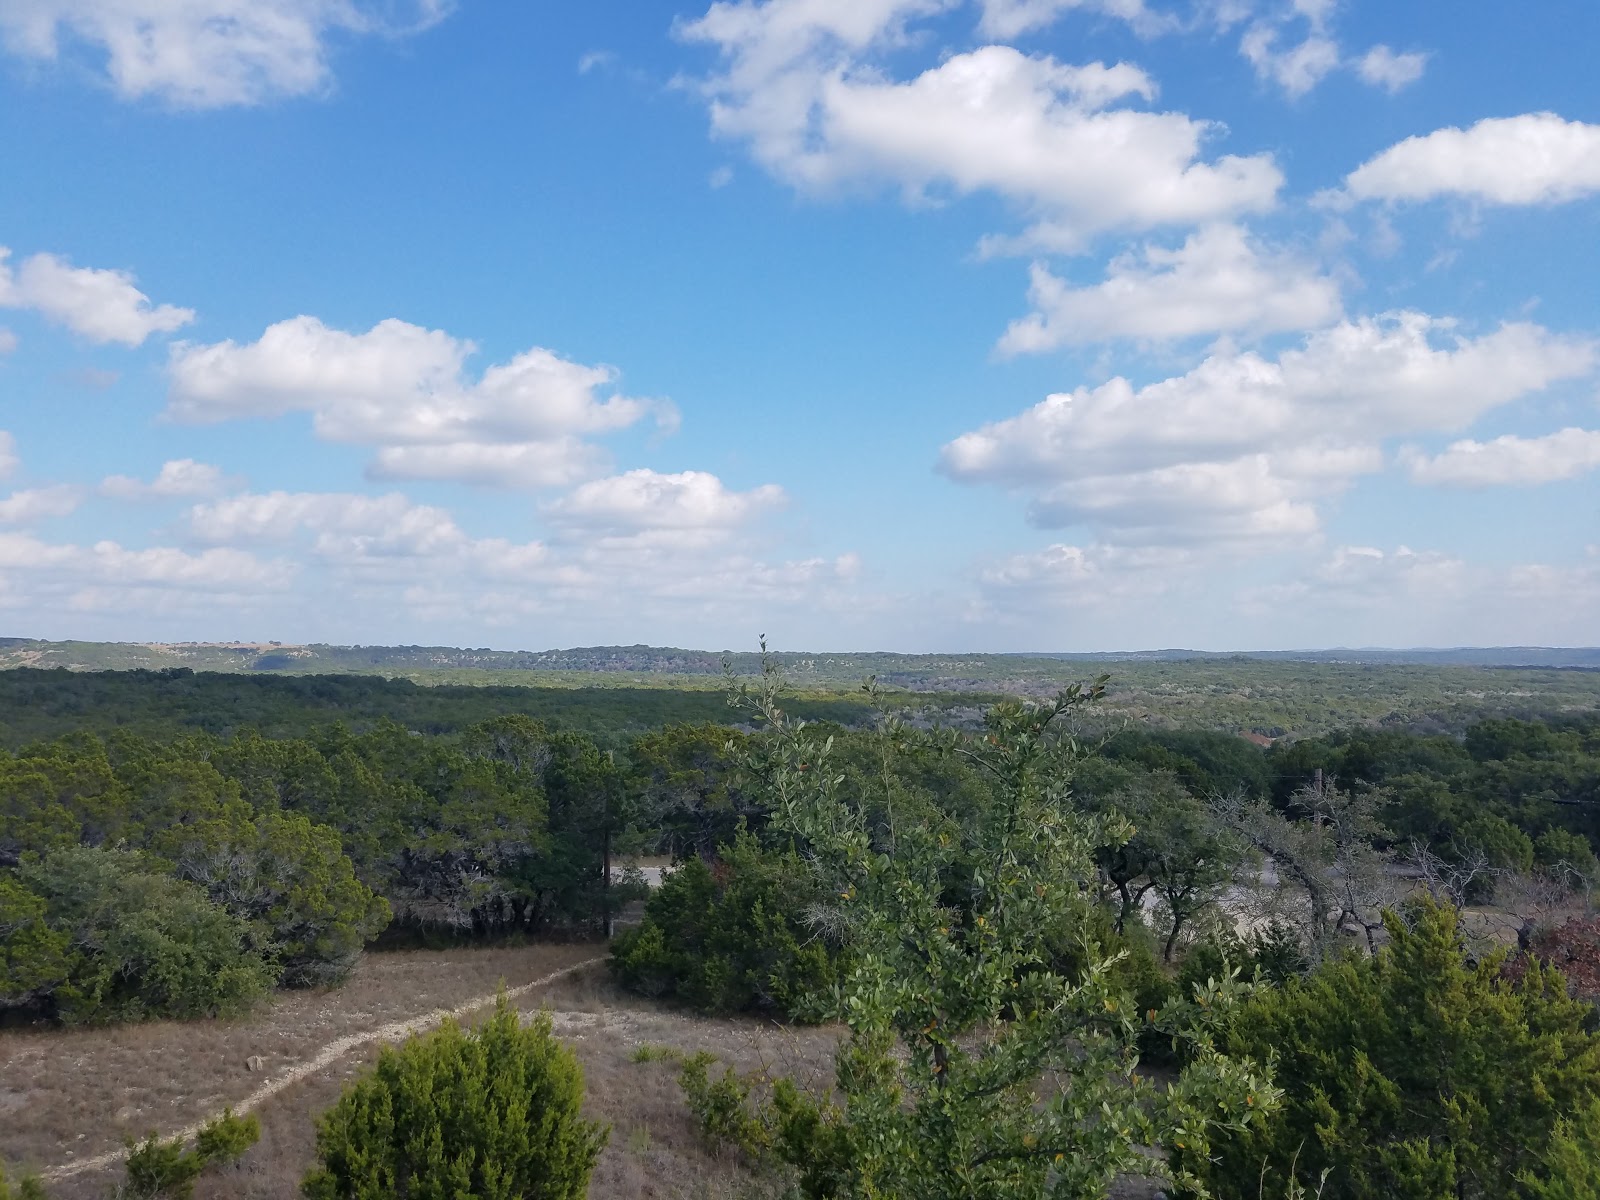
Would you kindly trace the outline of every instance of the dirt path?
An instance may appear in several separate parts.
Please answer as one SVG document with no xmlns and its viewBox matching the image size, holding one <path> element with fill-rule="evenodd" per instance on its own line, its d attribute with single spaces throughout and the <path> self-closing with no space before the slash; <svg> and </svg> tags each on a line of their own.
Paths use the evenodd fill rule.
<svg viewBox="0 0 1600 1200">
<path fill-rule="evenodd" d="M 395 1042 L 432 1028 L 449 1018 L 460 1018 L 494 1003 L 499 991 L 475 997 L 459 1005 L 341 1037 L 323 1047 L 318 1053 L 265 1083 L 242 1100 L 230 1106 L 236 1115 L 248 1114 L 282 1091 L 332 1065 L 355 1049 L 376 1042 Z M 126 1158 L 127 1150 L 123 1148 L 90 1158 L 50 1168 L 40 1173 L 43 1182 L 56 1182 L 89 1172 L 103 1170 L 114 1166 Z M 513 1000 L 606 960 L 605 956 L 596 956 L 568 966 L 505 992 Z M 221 1115 L 220 1110 L 169 1135 L 185 1139 L 195 1136 L 203 1125 Z"/>
</svg>

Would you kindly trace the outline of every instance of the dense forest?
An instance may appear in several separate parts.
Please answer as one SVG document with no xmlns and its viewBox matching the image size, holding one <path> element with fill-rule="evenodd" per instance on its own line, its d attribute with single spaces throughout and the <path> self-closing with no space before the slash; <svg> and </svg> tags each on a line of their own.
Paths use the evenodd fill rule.
<svg viewBox="0 0 1600 1200">
<path fill-rule="evenodd" d="M 738 764 L 744 730 L 722 695 L 429 688 L 361 677 L 245 678 L 177 671 L 118 675 L 23 671 L 0 675 L 10 753 L 0 757 L 0 859 L 15 869 L 3 885 L 29 921 L 7 918 L 8 1008 L 88 1021 L 149 1012 L 225 1010 L 272 982 L 290 986 L 335 981 L 378 934 L 588 936 L 602 929 L 629 889 L 608 887 L 602 864 L 609 852 L 659 852 L 700 863 L 743 863 L 782 892 L 798 871 L 767 871 L 752 840 L 766 835 L 771 807 Z M 1097 754 L 1076 769 L 1073 784 L 1081 808 L 1127 816 L 1137 831 L 1100 865 L 1122 922 L 1160 901 L 1166 959 L 1261 846 L 1216 834 L 1219 809 L 1248 804 L 1321 823 L 1298 799 L 1311 784 L 1365 806 L 1374 852 L 1397 856 L 1423 850 L 1443 863 L 1481 862 L 1486 873 L 1565 863 L 1587 872 L 1600 839 L 1600 718 L 1575 716 L 1546 722 L 1482 720 L 1458 736 L 1365 729 L 1262 746 L 1229 733 L 1127 728 L 1097 738 Z M 881 744 L 866 699 L 797 699 L 791 706 L 833 734 L 836 756 L 899 797 L 978 795 L 968 766 L 928 745 L 903 741 L 892 760 L 868 769 Z M 191 963 L 197 976 L 238 992 L 210 997 L 111 996 L 96 972 L 135 992 L 158 969 L 92 961 L 99 955 L 156 953 L 122 926 L 146 909 L 162 947 L 181 940 L 175 921 L 210 948 Z M 238 947 L 237 974 L 218 970 L 223 945 Z M 700 719 L 667 723 L 669 700 Z M 697 865 L 679 880 L 714 892 Z M 581 728 L 563 728 L 528 715 L 531 710 Z M 791 894 L 773 911 L 799 912 Z"/>
<path fill-rule="evenodd" d="M 928 735 L 893 725 L 858 740 L 790 720 L 767 693 L 762 732 L 736 750 L 766 813 L 760 831 L 741 830 L 710 864 L 691 859 L 649 899 L 644 921 L 615 940 L 612 970 L 624 985 L 710 1011 L 748 1008 L 845 1027 L 830 1086 L 722 1068 L 709 1053 L 682 1060 L 681 1088 L 707 1139 L 770 1169 L 803 1197 L 1103 1197 L 1120 1176 L 1154 1176 L 1170 1196 L 1577 1200 L 1600 1189 L 1600 926 L 1589 914 L 1597 879 L 1592 820 L 1600 721 L 1480 723 L 1463 739 L 1366 732 L 1262 751 L 1212 735 L 1122 735 L 1100 746 L 1076 736 L 1073 719 L 1100 696 L 1090 687 L 1042 704 L 997 704 L 979 734 Z"/>
<path fill-rule="evenodd" d="M 1266 738 L 1301 738 L 1361 727 L 1460 735 L 1469 724 L 1494 716 L 1539 720 L 1600 709 L 1600 670 L 1277 660 L 1246 657 L 1130 660 L 1100 665 L 1026 656 L 928 657 L 909 674 L 872 675 L 871 667 L 904 667 L 898 656 L 856 655 L 783 662 L 795 690 L 788 705 L 797 716 L 856 726 L 871 721 L 859 689 L 864 677 L 878 680 L 879 702 L 931 723 L 978 725 L 983 708 L 1010 694 L 1045 700 L 1089 671 L 1115 671 L 1102 700 L 1079 720 L 1105 731 L 1123 728 L 1253 733 Z M 726 721 L 724 678 L 709 655 L 682 662 L 651 650 L 661 670 L 576 671 L 391 666 L 347 674 L 297 673 L 223 666 L 202 654 L 205 670 L 176 665 L 115 670 L 69 669 L 60 655 L 42 660 L 53 665 L 0 670 L 0 745 L 13 746 L 74 731 L 126 729 L 161 738 L 198 729 L 224 735 L 235 729 L 255 729 L 271 736 L 297 736 L 337 719 L 360 731 L 384 717 L 425 733 L 452 733 L 494 716 L 518 712 L 564 730 L 587 733 L 616 750 L 634 733 L 674 722 Z M 720 666 L 739 674 L 750 656 L 729 656 Z"/>
<path fill-rule="evenodd" d="M 164 740 L 198 731 L 224 736 L 249 729 L 269 737 L 298 737 L 339 721 L 359 732 L 386 720 L 427 735 L 458 733 L 479 721 L 512 714 L 530 717 L 558 729 L 584 733 L 611 748 L 620 748 L 633 733 L 677 722 L 727 721 L 731 715 L 723 692 L 648 688 L 534 688 L 519 686 L 420 686 L 407 680 L 355 675 L 276 676 L 198 673 L 182 667 L 157 670 L 79 672 L 62 669 L 0 670 L 0 745 L 11 747 L 76 732 L 129 732 Z M 871 710 L 854 696 L 797 697 L 793 706 L 810 718 L 853 724 L 867 720 Z M 973 704 L 959 697 L 944 704 Z"/>
<path fill-rule="evenodd" d="M 1466 902 L 1507 901 L 1502 930 L 1528 940 L 1551 909 L 1600 885 L 1600 715 L 1555 722 L 1484 721 L 1459 738 L 1362 729 L 1262 748 L 1241 738 L 1199 731 L 1124 731 L 1094 744 L 1095 752 L 1073 767 L 1070 786 L 1074 809 L 1107 821 L 1127 819 L 1132 829 L 1097 852 L 1097 877 L 1104 916 L 1119 933 L 1130 926 L 1155 936 L 1151 948 L 1169 965 L 1230 906 L 1238 917 L 1248 899 L 1261 902 L 1251 916 L 1275 938 L 1310 946 L 1335 934 L 1371 936 L 1382 926 L 1382 912 L 1421 876 Z M 769 810 L 745 800 L 743 834 L 700 861 L 688 863 L 653 900 L 644 925 L 624 936 L 615 962 L 622 977 L 643 991 L 679 993 L 700 1008 L 783 1008 L 789 971 L 828 977 L 806 923 L 807 897 L 795 891 L 804 877 L 791 842 L 768 833 Z M 913 737 L 877 763 L 878 734 L 836 730 L 830 752 L 877 800 L 915 814 L 958 797 L 981 809 L 984 781 L 933 737 Z M 790 914 L 781 930 L 748 926 L 751 912 Z M 1275 895 L 1253 885 L 1263 860 L 1280 876 Z M 803 961 L 775 951 L 778 946 L 807 947 Z"/>
<path fill-rule="evenodd" d="M 81 1024 L 239 1014 L 276 988 L 337 987 L 367 948 L 397 942 L 606 937 L 626 909 L 611 965 L 621 986 L 699 1011 L 842 1023 L 850 1032 L 834 1097 L 684 1063 L 684 1096 L 707 1130 L 765 1169 L 794 1172 L 805 1195 L 1095 1195 L 1117 1174 L 1154 1172 L 1221 1196 L 1288 1195 L 1330 1171 L 1328 1196 L 1566 1196 L 1561 1155 L 1583 1164 L 1600 1135 L 1600 926 L 1588 912 L 1600 880 L 1600 713 L 1474 720 L 1455 733 L 1372 725 L 1280 740 L 1104 719 L 1105 682 L 1068 689 L 1055 699 L 912 710 L 873 689 L 851 698 L 783 694 L 772 668 L 753 693 L 423 687 L 373 678 L 20 671 L 0 674 L 0 1021 Z M 1465 1005 L 1437 1035 L 1450 1078 L 1408 1076 L 1409 1006 Z M 652 852 L 679 863 L 655 892 L 612 862 Z M 936 1184 L 964 1171 L 995 1184 L 973 1192 Z M 1175 1081 L 1161 1091 L 1132 1064 L 1160 1062 Z M 1082 1083 L 1045 1101 L 1040 1072 Z M 1347 1044 L 1368 1064 L 1349 1077 Z M 1157 1167 L 1138 1147 L 1165 1146 Z"/>
</svg>

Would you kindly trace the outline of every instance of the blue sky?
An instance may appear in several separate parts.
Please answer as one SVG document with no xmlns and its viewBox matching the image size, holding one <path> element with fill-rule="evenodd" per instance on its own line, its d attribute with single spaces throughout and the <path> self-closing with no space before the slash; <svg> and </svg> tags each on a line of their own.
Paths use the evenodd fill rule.
<svg viewBox="0 0 1600 1200">
<path fill-rule="evenodd" d="M 4 633 L 55 638 L 397 642 L 523 647 L 632 642 L 744 648 L 764 631 L 782 648 L 1060 650 L 1595 642 L 1600 605 L 1600 96 L 1589 51 L 1600 39 L 1596 5 L 1278 0 L 595 0 L 583 5 L 420 0 L 0 0 L 0 605 Z"/>
</svg>

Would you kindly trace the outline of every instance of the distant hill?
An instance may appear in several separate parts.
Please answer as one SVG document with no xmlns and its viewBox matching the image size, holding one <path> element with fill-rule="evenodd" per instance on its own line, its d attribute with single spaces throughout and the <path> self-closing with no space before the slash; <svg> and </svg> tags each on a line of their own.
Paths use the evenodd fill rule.
<svg viewBox="0 0 1600 1200">
<path fill-rule="evenodd" d="M 1444 665 L 1486 667 L 1542 667 L 1600 669 L 1600 647 L 1525 647 L 1392 648 L 1340 648 L 1312 650 L 1214 652 L 1183 649 L 1115 652 L 1044 654 L 1020 656 L 1083 661 L 1178 661 L 1238 659 L 1386 665 Z"/>
<path fill-rule="evenodd" d="M 637 683 L 683 682 L 709 684 L 722 675 L 725 652 L 639 645 L 520 651 L 445 647 L 296 645 L 276 643 L 125 643 L 57 642 L 5 637 L 0 640 L 0 667 L 63 667 L 74 670 L 118 670 L 184 667 L 199 671 L 311 674 L 377 674 L 452 682 L 461 673 L 497 672 L 524 673 L 557 683 L 611 676 Z M 1287 662 L 1395 666 L 1514 667 L 1600 669 L 1600 648 L 1493 647 L 1489 648 L 1347 649 L 1217 652 L 1176 649 L 1090 653 L 926 654 L 783 652 L 773 655 L 787 676 L 798 683 L 820 686 L 854 685 L 869 674 L 888 685 L 921 690 L 964 690 L 1046 683 L 1123 663 L 1238 662 Z M 759 655 L 739 651 L 728 656 L 736 673 L 747 675 L 759 670 Z"/>
<path fill-rule="evenodd" d="M 527 712 L 565 727 L 618 732 L 673 720 L 725 720 L 722 653 L 641 646 L 522 651 L 436 647 L 348 647 L 262 643 L 198 644 L 88 643 L 0 640 L 0 741 L 46 736 L 96 712 L 192 724 L 292 729 L 315 719 L 373 720 L 387 714 L 419 729 L 455 728 L 468 713 Z M 851 722 L 866 711 L 857 689 L 872 675 L 903 704 L 964 721 L 1001 694 L 1043 697 L 1074 681 L 1110 675 L 1109 693 L 1093 719 L 1100 724 L 1231 731 L 1264 740 L 1369 725 L 1452 733 L 1485 716 L 1556 717 L 1600 711 L 1600 649 L 1498 648 L 1447 650 L 1353 650 L 1220 654 L 1177 649 L 1103 654 L 992 654 L 782 653 L 776 665 L 808 712 Z M 731 654 L 733 673 L 747 680 L 761 669 L 758 654 Z"/>
</svg>

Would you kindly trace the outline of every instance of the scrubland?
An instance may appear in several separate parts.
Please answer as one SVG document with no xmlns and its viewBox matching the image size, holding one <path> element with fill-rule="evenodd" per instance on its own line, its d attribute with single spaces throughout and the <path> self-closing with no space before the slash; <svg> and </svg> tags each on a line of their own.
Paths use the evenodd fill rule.
<svg viewBox="0 0 1600 1200">
<path fill-rule="evenodd" d="M 324 992 L 278 993 L 251 1016 L 231 1021 L 157 1022 L 90 1030 L 9 1031 L 0 1036 L 0 1159 L 43 1171 L 59 1200 L 100 1200 L 118 1181 L 120 1160 L 82 1171 L 80 1165 L 120 1150 L 123 1136 L 170 1135 L 289 1075 L 331 1044 L 480 1000 L 491 1003 L 501 983 L 514 988 L 605 953 L 595 945 L 530 945 L 521 947 L 402 951 L 367 955 L 344 988 Z M 760 1195 L 760 1183 L 734 1155 L 715 1156 L 707 1149 L 679 1094 L 673 1052 L 711 1051 L 743 1072 L 764 1068 L 809 1079 L 829 1070 L 836 1033 L 826 1028 L 790 1028 L 752 1018 L 712 1018 L 680 1012 L 616 990 L 599 962 L 518 998 L 523 1011 L 550 1010 L 558 1036 L 575 1050 L 586 1073 L 588 1115 L 611 1123 L 612 1135 L 589 1188 L 593 1198 Z M 374 1060 L 385 1039 L 366 1042 L 266 1099 L 255 1110 L 262 1122 L 262 1139 L 234 1168 L 199 1181 L 198 1197 L 277 1200 L 294 1196 L 313 1155 L 315 1115 L 336 1101 L 344 1084 Z M 263 1060 L 256 1072 L 246 1065 L 253 1056 Z"/>
</svg>

